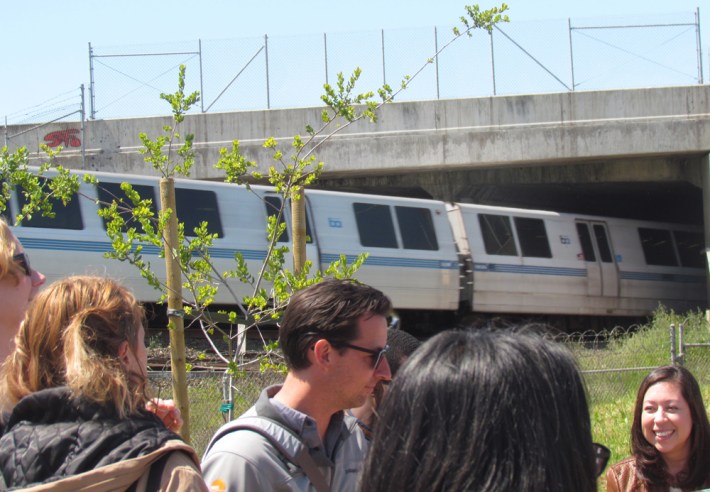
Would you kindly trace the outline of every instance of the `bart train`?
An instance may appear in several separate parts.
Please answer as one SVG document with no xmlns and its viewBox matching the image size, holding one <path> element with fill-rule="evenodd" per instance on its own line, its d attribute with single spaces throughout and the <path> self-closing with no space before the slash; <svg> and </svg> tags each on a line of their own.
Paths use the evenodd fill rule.
<svg viewBox="0 0 710 492">
<path fill-rule="evenodd" d="M 467 317 L 500 315 L 509 316 L 543 316 L 547 319 L 597 319 L 647 316 L 661 304 L 678 311 L 705 308 L 707 271 L 703 229 L 695 226 L 428 200 L 307 189 L 307 256 L 321 269 L 344 254 L 351 261 L 364 251 L 370 255 L 357 273 L 357 278 L 384 291 L 392 300 L 405 329 L 422 334 L 438 330 Z M 92 199 L 75 199 L 66 207 L 58 206 L 56 219 L 38 217 L 12 228 L 30 254 L 34 265 L 52 281 L 70 274 L 106 274 L 127 284 L 143 302 L 155 302 L 159 297 L 131 265 L 102 256 L 111 249 L 103 221 L 97 214 L 97 200 L 111 201 L 112 196 L 123 196 L 119 183 L 128 180 L 141 195 L 156 200 L 159 182 L 155 178 L 96 173 L 100 186 L 82 184 L 81 193 Z M 191 180 L 176 180 L 177 213 L 189 234 L 201 221 L 208 221 L 210 231 L 218 234 L 210 253 L 218 271 L 234 268 L 234 254 L 240 252 L 254 272 L 267 253 L 265 229 L 266 218 L 282 200 L 270 187 L 252 186 L 251 192 L 237 185 Z M 158 275 L 164 274 L 164 265 L 155 248 L 146 247 L 144 251 Z M 5 214 L 10 217 L 25 203 L 22 194 L 13 193 Z M 292 234 L 289 223 L 279 241 L 288 242 Z M 240 283 L 232 285 L 239 295 L 248 293 Z M 231 299 L 220 295 L 215 302 L 228 304 Z"/>
</svg>

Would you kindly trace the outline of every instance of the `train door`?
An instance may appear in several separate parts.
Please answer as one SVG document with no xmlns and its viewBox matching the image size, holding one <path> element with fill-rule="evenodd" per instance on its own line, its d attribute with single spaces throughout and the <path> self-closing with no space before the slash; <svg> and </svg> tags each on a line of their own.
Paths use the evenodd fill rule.
<svg viewBox="0 0 710 492">
<path fill-rule="evenodd" d="M 617 266 L 610 242 L 606 223 L 597 221 L 577 221 L 576 225 L 579 238 L 582 248 L 582 252 L 587 266 L 588 286 L 588 294 L 593 296 L 618 297 L 619 293 L 619 279 Z"/>
<path fill-rule="evenodd" d="M 320 258 L 315 236 L 312 231 L 312 223 L 308 201 L 306 201 L 306 233 L 307 237 L 306 250 L 306 254 L 307 260 L 311 260 L 316 269 L 320 267 Z M 278 239 L 278 246 L 288 245 L 290 252 L 292 248 L 292 236 L 291 215 L 290 202 L 284 209 L 284 217 L 281 219 L 287 223 L 287 229 Z M 282 199 L 280 195 L 269 193 L 264 196 L 266 209 L 269 216 L 276 214 L 281 207 Z M 287 264 L 293 269 L 292 259 L 292 255 L 289 255 L 290 259 Z"/>
</svg>

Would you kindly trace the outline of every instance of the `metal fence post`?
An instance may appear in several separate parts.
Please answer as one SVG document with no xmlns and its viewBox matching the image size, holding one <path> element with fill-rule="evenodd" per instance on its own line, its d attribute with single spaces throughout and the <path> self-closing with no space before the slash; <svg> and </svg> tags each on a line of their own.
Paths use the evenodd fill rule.
<svg viewBox="0 0 710 492">
<path fill-rule="evenodd" d="M 230 422 L 233 418 L 234 409 L 233 400 L 233 377 L 229 370 L 226 370 L 223 375 L 222 380 L 222 388 L 223 396 L 222 407 L 221 409 L 223 414 L 226 413 L 227 415 L 227 422 Z"/>
<path fill-rule="evenodd" d="M 327 34 L 323 33 L 324 50 L 324 54 L 325 76 L 325 83 L 328 84 L 328 61 L 327 40 Z"/>
<path fill-rule="evenodd" d="M 270 93 L 269 72 L 269 68 L 268 45 L 268 35 L 265 34 L 264 37 L 265 56 L 266 74 L 266 81 L 267 103 L 267 109 L 271 109 L 270 102 Z"/>
<path fill-rule="evenodd" d="M 204 101 L 203 78 L 203 71 L 202 58 L 201 39 L 198 39 L 198 48 L 199 66 L 200 88 L 200 100 L 201 112 L 203 113 L 205 112 L 204 107 Z"/>
<path fill-rule="evenodd" d="M 385 52 L 385 48 L 384 29 L 381 29 L 381 41 L 382 63 L 383 85 L 387 84 L 386 83 L 386 71 Z"/>
<path fill-rule="evenodd" d="M 671 364 L 675 366 L 677 357 L 676 350 L 676 331 L 675 324 L 671 322 L 670 327 L 670 340 Z"/>
<path fill-rule="evenodd" d="M 678 356 L 677 360 L 679 365 L 684 365 L 685 348 L 684 343 L 684 323 L 680 323 L 678 326 Z"/>
<path fill-rule="evenodd" d="M 494 49 L 493 36 L 493 30 L 489 31 L 490 41 L 491 55 L 492 75 L 493 91 L 493 95 L 497 95 L 496 86 L 495 63 Z"/>
<path fill-rule="evenodd" d="M 438 46 L 438 37 L 437 28 L 435 25 L 434 30 L 435 40 L 435 51 L 434 49 L 435 57 L 435 70 L 436 86 L 436 90 L 437 100 L 441 99 L 440 98 L 439 75 L 439 70 L 438 55 L 439 51 Z"/>
<path fill-rule="evenodd" d="M 698 66 L 699 80 L 699 84 L 703 84 L 703 75 L 702 52 L 701 41 L 700 22 L 699 7 L 697 7 L 695 12 L 696 26 L 697 50 Z"/>
<path fill-rule="evenodd" d="M 572 19 L 568 18 L 568 29 L 569 39 L 570 53 L 571 75 L 571 90 L 574 91 L 575 89 L 574 60 L 573 55 L 573 46 L 572 33 L 571 20 Z"/>
<path fill-rule="evenodd" d="M 80 85 L 81 99 L 80 113 L 81 133 L 81 144 L 82 164 L 82 168 L 86 170 L 86 160 L 85 149 L 86 151 L 85 138 L 86 133 L 85 130 L 85 114 L 84 91 L 84 85 L 82 84 Z"/>
<path fill-rule="evenodd" d="M 95 119 L 95 87 L 94 78 L 93 57 L 93 53 L 91 43 L 89 43 L 89 55 L 90 77 L 90 84 L 89 88 L 90 100 L 90 117 L 92 120 Z"/>
</svg>

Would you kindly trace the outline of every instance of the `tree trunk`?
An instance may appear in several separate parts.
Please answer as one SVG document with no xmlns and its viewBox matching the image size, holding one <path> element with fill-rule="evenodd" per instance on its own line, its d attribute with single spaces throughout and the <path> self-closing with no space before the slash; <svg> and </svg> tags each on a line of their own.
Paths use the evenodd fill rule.
<svg viewBox="0 0 710 492">
<path fill-rule="evenodd" d="M 291 201 L 292 226 L 293 234 L 293 267 L 295 273 L 300 273 L 305 263 L 306 259 L 306 215 L 305 192 L 301 187 L 297 193 L 298 199 L 295 196 Z"/>
<path fill-rule="evenodd" d="M 172 379 L 173 397 L 177 406 L 181 413 L 184 423 L 180 433 L 183 439 L 189 444 L 190 438 L 189 399 L 188 401 L 186 374 L 186 358 L 181 278 L 180 264 L 177 256 L 178 242 L 178 229 L 177 222 L 174 179 L 170 178 L 163 178 L 160 182 L 160 190 L 161 210 L 172 210 L 163 238 L 165 251 L 166 272 L 168 291 L 168 316 L 170 332 L 171 369 Z"/>
</svg>

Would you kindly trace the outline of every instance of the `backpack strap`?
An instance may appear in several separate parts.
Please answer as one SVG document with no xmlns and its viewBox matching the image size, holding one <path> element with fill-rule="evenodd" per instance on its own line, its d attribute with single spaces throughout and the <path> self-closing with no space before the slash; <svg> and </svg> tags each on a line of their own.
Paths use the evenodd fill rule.
<svg viewBox="0 0 710 492">
<path fill-rule="evenodd" d="M 311 456 L 308 448 L 298 435 L 282 423 L 264 416 L 249 416 L 240 418 L 234 421 L 213 438 L 205 453 L 207 453 L 213 444 L 225 435 L 240 430 L 247 430 L 258 433 L 270 442 L 278 451 L 284 457 L 290 462 L 301 468 L 315 488 L 317 492 L 330 492 L 331 489 L 324 476 Z M 286 439 L 282 440 L 275 436 L 270 431 L 271 426 L 277 426 L 286 433 Z"/>
<path fill-rule="evenodd" d="M 180 451 L 173 451 L 164 453 L 155 461 L 150 465 L 146 487 L 146 491 L 156 491 L 160 490 L 160 485 L 163 472 L 167 462 L 174 452 L 182 452 Z M 140 480 L 140 478 L 128 488 L 126 492 L 135 492 L 137 489 L 137 485 Z"/>
</svg>

